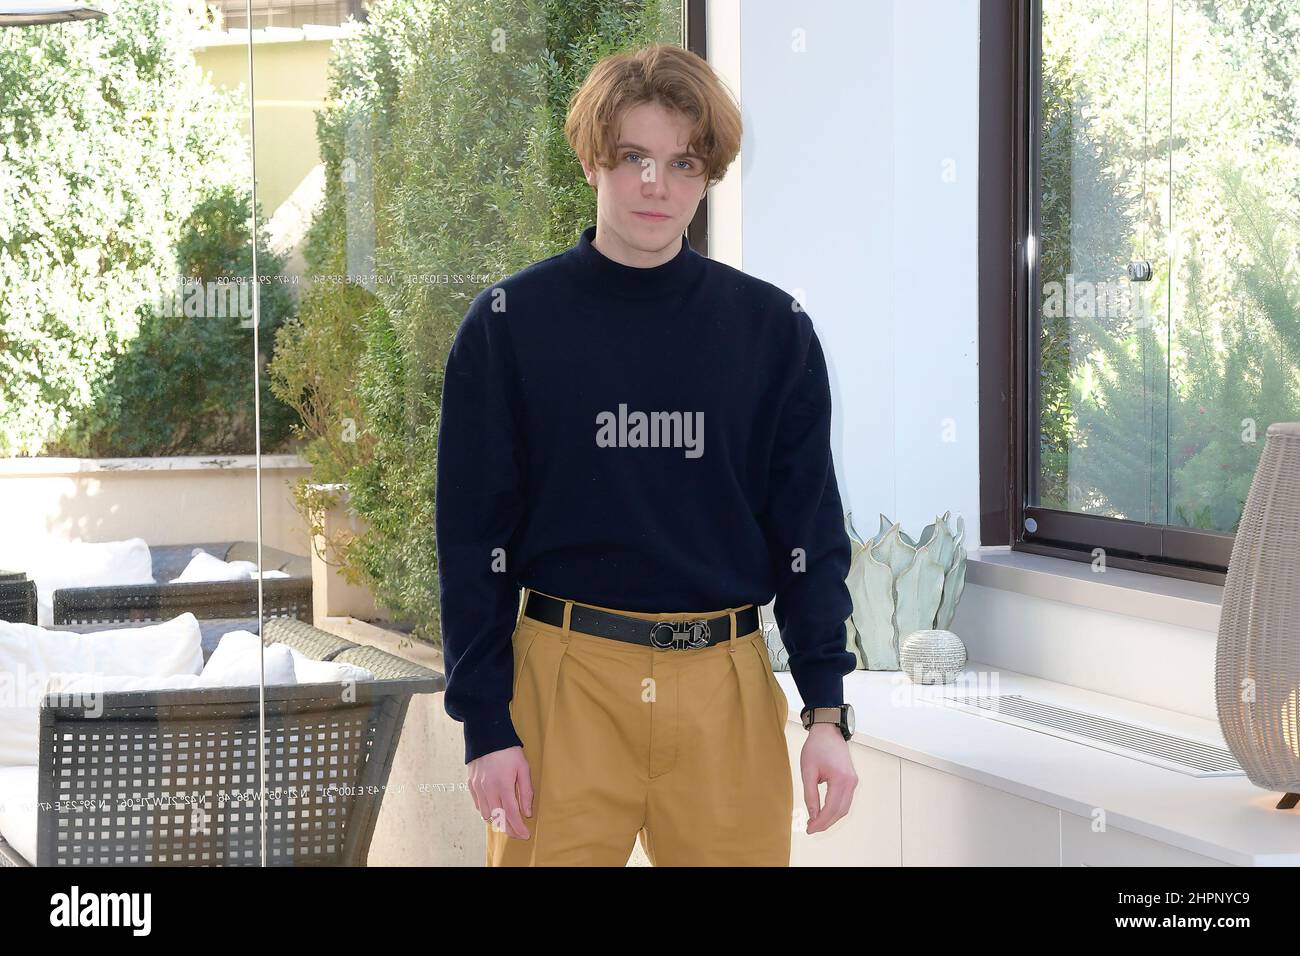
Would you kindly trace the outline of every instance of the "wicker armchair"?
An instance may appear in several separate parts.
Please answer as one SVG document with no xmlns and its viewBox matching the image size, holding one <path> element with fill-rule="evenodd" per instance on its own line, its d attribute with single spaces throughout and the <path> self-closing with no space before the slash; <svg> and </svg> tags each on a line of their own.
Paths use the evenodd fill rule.
<svg viewBox="0 0 1300 956">
<path fill-rule="evenodd" d="M 27 579 L 24 572 L 0 570 L 0 620 L 9 622 L 33 624 L 37 623 L 37 595 L 35 582 Z"/>
<path fill-rule="evenodd" d="M 187 544 L 150 547 L 150 554 L 155 584 L 78 587 L 57 589 L 53 595 L 53 623 L 57 625 L 108 622 L 163 621 L 188 611 L 200 619 L 258 617 L 257 580 L 236 581 L 172 583 L 188 564 L 196 546 L 226 561 L 243 560 L 257 562 L 257 542 L 237 541 L 202 544 Z M 290 578 L 266 578 L 263 582 L 263 617 L 289 617 L 312 623 L 311 558 L 264 546 L 262 550 L 262 569 L 284 571 Z"/>
<path fill-rule="evenodd" d="M 36 861 L 26 861 L 0 837 L 0 865 L 228 866 L 260 864 L 261 844 L 258 687 L 103 693 L 101 716 L 89 717 L 84 707 L 63 707 L 55 695 L 47 696 L 41 709 Z M 354 699 L 344 699 L 338 683 L 265 687 L 266 837 L 268 866 L 364 865 L 411 695 L 442 691 L 443 675 L 371 647 L 357 645 L 294 619 L 266 620 L 264 642 L 280 641 L 315 659 L 345 661 L 370 669 L 377 679 L 356 683 Z"/>
</svg>

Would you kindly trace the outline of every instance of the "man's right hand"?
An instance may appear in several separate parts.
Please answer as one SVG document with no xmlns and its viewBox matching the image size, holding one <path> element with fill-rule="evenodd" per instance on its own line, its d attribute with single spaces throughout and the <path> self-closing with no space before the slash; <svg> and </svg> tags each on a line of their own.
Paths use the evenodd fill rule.
<svg viewBox="0 0 1300 956">
<path fill-rule="evenodd" d="M 504 830 L 510 835 L 520 839 L 529 839 L 531 834 L 525 826 L 523 816 L 531 818 L 533 794 L 529 766 L 520 745 L 489 753 L 475 759 L 468 764 L 470 790 L 482 818 L 498 830 Z"/>
</svg>

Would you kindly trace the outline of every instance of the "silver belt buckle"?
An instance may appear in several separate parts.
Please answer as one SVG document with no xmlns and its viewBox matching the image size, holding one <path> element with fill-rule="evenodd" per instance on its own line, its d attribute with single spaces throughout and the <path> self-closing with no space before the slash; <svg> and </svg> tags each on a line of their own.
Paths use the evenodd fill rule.
<svg viewBox="0 0 1300 956">
<path fill-rule="evenodd" d="M 708 646 L 710 633 L 707 621 L 702 619 L 684 621 L 668 622 L 657 622 L 650 627 L 650 637 L 652 646 L 663 649 L 693 649 Z"/>
</svg>

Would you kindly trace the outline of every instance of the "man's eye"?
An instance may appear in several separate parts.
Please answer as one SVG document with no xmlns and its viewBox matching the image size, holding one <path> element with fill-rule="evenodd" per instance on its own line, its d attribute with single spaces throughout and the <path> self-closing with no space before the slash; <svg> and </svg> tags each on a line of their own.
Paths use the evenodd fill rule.
<svg viewBox="0 0 1300 956">
<path fill-rule="evenodd" d="M 643 158 L 640 154 L 631 152 L 624 154 L 624 160 L 633 160 L 639 164 L 643 164 L 650 161 Z M 683 171 L 694 171 L 696 167 L 695 161 L 688 159 L 683 159 L 675 162 L 683 164 Z"/>
</svg>

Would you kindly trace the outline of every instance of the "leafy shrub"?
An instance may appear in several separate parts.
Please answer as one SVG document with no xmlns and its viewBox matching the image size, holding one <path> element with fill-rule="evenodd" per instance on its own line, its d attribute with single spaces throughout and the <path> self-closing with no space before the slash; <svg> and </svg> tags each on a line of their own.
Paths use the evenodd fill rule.
<svg viewBox="0 0 1300 956">
<path fill-rule="evenodd" d="M 177 286 L 175 295 L 161 307 L 156 305 L 141 322 L 138 335 L 110 354 L 109 370 L 94 385 L 91 404 L 76 411 L 72 422 L 58 440 L 47 445 L 47 453 L 87 457 L 252 454 L 256 450 L 253 408 L 252 253 L 250 242 L 250 204 L 247 192 L 226 186 L 200 200 L 185 225 L 178 247 L 179 275 L 196 282 Z M 268 453 L 284 447 L 294 420 L 293 410 L 273 395 L 264 361 L 286 316 L 292 312 L 293 302 L 288 286 L 277 279 L 283 259 L 268 252 L 265 235 L 259 243 L 258 272 L 262 279 L 259 306 L 259 328 L 262 452 Z"/>
<path fill-rule="evenodd" d="M 230 118 L 240 107 L 235 93 L 222 93 L 206 82 L 192 54 L 192 38 L 207 16 L 184 0 L 102 0 L 107 18 L 53 28 L 0 30 L 0 455 L 27 455 L 112 445 L 108 437 L 91 440 L 97 419 L 110 431 L 123 426 L 112 408 L 88 409 L 105 398 L 104 383 L 171 282 L 183 229 L 206 194 L 246 180 L 246 170 L 231 159 L 242 154 Z M 76 437 L 46 445 L 79 418 Z"/>
</svg>

